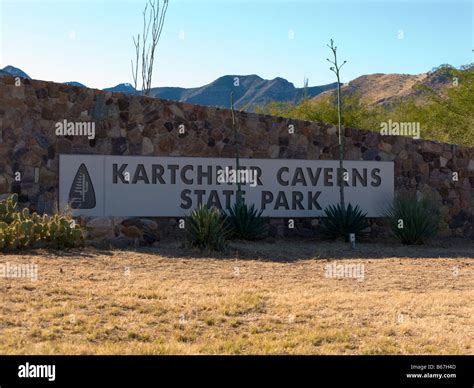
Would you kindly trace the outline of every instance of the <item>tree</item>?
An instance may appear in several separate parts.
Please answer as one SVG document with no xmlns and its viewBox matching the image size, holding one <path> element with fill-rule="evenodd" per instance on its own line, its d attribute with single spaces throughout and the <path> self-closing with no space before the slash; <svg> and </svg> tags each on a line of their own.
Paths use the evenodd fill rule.
<svg viewBox="0 0 474 388">
<path fill-rule="evenodd" d="M 133 58 L 131 61 L 132 69 L 132 73 L 134 88 L 137 89 L 138 85 L 139 75 L 141 75 L 142 89 L 142 94 L 146 96 L 150 95 L 156 49 L 160 39 L 168 6 L 169 0 L 163 0 L 162 5 L 160 0 L 149 0 L 143 12 L 143 31 L 142 35 L 138 34 L 133 40 L 135 48 L 135 64 Z M 139 74 L 139 67 L 141 71 Z"/>
<path fill-rule="evenodd" d="M 334 72 L 337 78 L 337 104 L 338 126 L 339 148 L 339 168 L 338 181 L 340 188 L 340 204 L 342 209 L 345 209 L 343 177 L 343 161 L 344 155 L 345 141 L 344 137 L 341 132 L 342 109 L 340 85 L 340 70 L 347 61 L 344 61 L 339 67 L 337 59 L 337 46 L 333 45 L 335 44 L 332 38 L 329 45 L 327 45 L 331 50 L 335 59 L 333 60 L 328 59 L 326 60 L 332 64 L 330 70 Z"/>
</svg>

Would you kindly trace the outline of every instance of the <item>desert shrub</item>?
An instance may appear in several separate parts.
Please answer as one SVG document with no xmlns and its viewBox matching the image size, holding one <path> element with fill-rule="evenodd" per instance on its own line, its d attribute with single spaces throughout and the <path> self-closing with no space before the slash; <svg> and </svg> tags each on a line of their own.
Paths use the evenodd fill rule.
<svg viewBox="0 0 474 388">
<path fill-rule="evenodd" d="M 349 239 L 349 234 L 354 233 L 357 237 L 361 237 L 364 235 L 364 231 L 368 226 L 366 215 L 367 214 L 362 212 L 358 205 L 354 208 L 350 203 L 347 207 L 343 207 L 340 204 L 329 206 L 324 210 L 326 218 L 322 218 L 321 230 L 324 236 L 331 239 L 335 239 L 342 236 L 347 242 Z"/>
<path fill-rule="evenodd" d="M 267 220 L 261 216 L 263 210 L 258 211 L 253 204 L 249 207 L 244 201 L 236 201 L 236 203 L 228 210 L 227 221 L 230 228 L 231 237 L 246 240 L 254 240 L 266 237 L 268 231 L 267 224 Z"/>
<path fill-rule="evenodd" d="M 431 199 L 427 197 L 418 200 L 415 195 L 402 194 L 395 197 L 392 204 L 388 207 L 385 213 L 391 230 L 395 237 L 403 243 L 408 245 L 415 244 L 422 244 L 428 239 L 436 235 L 438 228 L 440 218 L 438 210 Z"/>
<path fill-rule="evenodd" d="M 337 102 L 334 95 L 324 95 L 315 100 L 306 98 L 301 99 L 298 103 L 294 104 L 289 102 L 278 102 L 272 101 L 263 106 L 256 107 L 256 112 L 259 113 L 317 122 L 331 123 L 337 125 L 338 121 L 337 106 Z M 350 127 L 367 129 L 367 125 L 370 128 L 376 123 L 373 119 L 373 112 L 364 101 L 360 97 L 358 93 L 351 95 L 342 95 L 341 100 L 344 110 L 344 122 L 346 126 Z"/>
<path fill-rule="evenodd" d="M 18 211 L 17 195 L 15 194 L 5 199 L 0 201 L 0 249 L 4 250 L 9 249 L 15 249 L 45 247 L 58 248 L 73 247 L 77 245 L 82 241 L 83 237 L 82 231 L 79 225 L 75 224 L 71 217 L 57 214 L 52 216 L 44 215 L 41 216 L 36 213 L 32 213 L 26 208 Z"/>
<path fill-rule="evenodd" d="M 204 205 L 200 205 L 194 209 L 186 221 L 187 233 L 187 239 L 190 245 L 203 249 L 224 251 L 226 247 L 226 241 L 230 234 L 224 215 L 217 208 L 209 208 Z"/>
<path fill-rule="evenodd" d="M 456 144 L 474 146 L 474 111 L 472 107 L 474 103 L 474 64 L 469 64 L 458 69 L 445 65 L 433 70 L 438 79 L 458 79 L 458 86 L 451 86 L 440 90 L 424 85 L 414 86 L 414 95 L 406 98 L 394 99 L 388 104 L 374 106 L 367 104 L 362 95 L 342 93 L 342 104 L 344 108 L 343 122 L 346 127 L 379 132 L 381 123 L 390 120 L 397 122 L 421 122 L 421 138 Z M 272 101 L 263 106 L 256 108 L 256 112 L 289 118 L 337 124 L 337 105 L 334 96 L 328 94 L 312 99 L 303 99 L 297 103 L 284 103 Z"/>
</svg>

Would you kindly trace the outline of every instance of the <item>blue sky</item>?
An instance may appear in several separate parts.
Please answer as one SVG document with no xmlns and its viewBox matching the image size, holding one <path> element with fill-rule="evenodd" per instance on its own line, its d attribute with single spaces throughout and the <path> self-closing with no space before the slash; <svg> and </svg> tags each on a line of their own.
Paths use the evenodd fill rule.
<svg viewBox="0 0 474 388">
<path fill-rule="evenodd" d="M 333 82 L 334 78 L 326 60 L 330 53 L 326 45 L 331 37 L 338 43 L 340 60 L 349 60 L 343 69 L 343 82 L 348 81 L 364 74 L 379 73 L 421 73 L 446 62 L 458 66 L 473 62 L 472 51 L 474 38 L 472 1 L 453 0 L 440 2 L 419 0 L 403 1 L 289 1 L 271 0 L 207 1 L 201 0 L 187 1 L 171 0 L 163 33 L 158 49 L 153 86 L 200 86 L 226 74 L 257 74 L 266 79 L 282 76 L 300 88 L 306 76 L 311 86 Z M 79 81 L 90 87 L 102 88 L 131 81 L 130 60 L 134 54 L 132 36 L 140 31 L 145 0 L 20 1 L 0 0 L 0 68 L 11 64 L 24 70 L 33 78 L 60 82 Z"/>
</svg>

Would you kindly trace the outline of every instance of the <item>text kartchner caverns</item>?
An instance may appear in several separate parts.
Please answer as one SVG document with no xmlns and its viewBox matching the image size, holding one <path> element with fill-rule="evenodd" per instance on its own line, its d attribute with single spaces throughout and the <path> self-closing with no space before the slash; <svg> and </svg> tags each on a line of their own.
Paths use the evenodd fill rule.
<svg viewBox="0 0 474 388">
<path fill-rule="evenodd" d="M 178 217 L 187 215 L 196 206 L 201 203 L 225 209 L 235 202 L 237 185 L 229 171 L 235 170 L 235 160 L 230 158 L 153 157 L 127 156 L 60 155 L 60 207 L 71 207 L 75 215 L 112 216 Z M 241 181 L 241 188 L 246 202 L 264 210 L 264 215 L 272 217 L 312 217 L 321 216 L 326 206 L 337 203 L 339 196 L 339 174 L 342 174 L 345 188 L 346 202 L 357 204 L 372 217 L 380 216 L 385 205 L 393 198 L 394 184 L 393 162 L 365 161 L 344 161 L 344 171 L 339 170 L 339 161 L 332 160 L 241 159 L 240 168 L 245 172 L 246 180 Z"/>
</svg>

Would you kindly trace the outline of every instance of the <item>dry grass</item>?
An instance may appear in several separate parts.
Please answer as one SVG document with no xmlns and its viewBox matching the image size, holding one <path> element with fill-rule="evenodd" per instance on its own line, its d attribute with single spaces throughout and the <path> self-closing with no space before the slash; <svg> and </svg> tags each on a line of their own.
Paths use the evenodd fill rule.
<svg viewBox="0 0 474 388">
<path fill-rule="evenodd" d="M 39 280 L 0 279 L 0 354 L 474 354 L 473 339 L 474 274 L 472 257 L 474 245 L 470 243 L 424 248 L 391 247 L 368 244 L 354 252 L 335 244 L 300 242 L 275 243 L 233 243 L 232 255 L 207 257 L 169 244 L 153 251 L 74 251 L 67 254 L 44 252 L 0 256 L 0 263 L 37 263 Z M 323 269 L 330 262 L 365 264 L 364 280 L 325 278 Z"/>
</svg>

